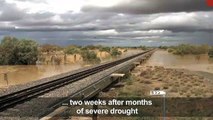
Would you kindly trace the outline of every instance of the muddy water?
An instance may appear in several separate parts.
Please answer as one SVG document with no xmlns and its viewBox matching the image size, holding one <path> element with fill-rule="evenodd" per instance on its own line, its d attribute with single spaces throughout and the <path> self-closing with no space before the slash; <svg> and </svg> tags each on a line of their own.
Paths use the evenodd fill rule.
<svg viewBox="0 0 213 120">
<path fill-rule="evenodd" d="M 208 55 L 202 55 L 198 56 L 194 55 L 187 55 L 183 56 L 175 55 L 172 54 L 162 50 L 158 50 L 153 54 L 147 63 L 147 65 L 156 66 L 162 66 L 172 68 L 181 68 L 196 71 L 201 71 L 213 73 L 213 60 L 208 57 Z"/>
<path fill-rule="evenodd" d="M 32 81 L 37 80 L 43 78 L 48 77 L 53 75 L 62 73 L 77 69 L 81 67 L 81 65 L 77 64 L 73 65 L 33 65 L 9 66 L 0 66 L 0 87 L 5 87 L 9 85 L 23 84 Z M 6 82 L 5 77 L 4 73 L 7 73 L 7 80 Z"/>
<path fill-rule="evenodd" d="M 22 84 L 37 80 L 43 78 L 58 74 L 74 70 L 78 69 L 87 65 L 82 64 L 71 64 L 69 65 L 35 65 L 9 66 L 0 66 L 0 88 L 4 88 L 8 86 L 13 85 Z M 135 54 L 139 52 L 138 50 L 130 50 L 127 52 L 122 54 L 120 57 L 124 57 L 125 56 Z M 115 58 L 110 57 L 106 59 L 101 60 L 103 61 L 101 62 L 105 62 L 107 61 L 117 59 Z M 4 72 L 5 73 L 7 73 L 7 80 L 5 80 Z"/>
</svg>

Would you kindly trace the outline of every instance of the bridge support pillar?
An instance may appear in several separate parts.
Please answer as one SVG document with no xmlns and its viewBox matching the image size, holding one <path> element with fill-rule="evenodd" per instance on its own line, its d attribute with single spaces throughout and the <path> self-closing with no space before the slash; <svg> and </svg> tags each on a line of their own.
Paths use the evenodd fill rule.
<svg viewBox="0 0 213 120">
<path fill-rule="evenodd" d="M 124 74 L 118 73 L 114 73 L 110 75 L 112 79 L 117 79 L 117 82 L 120 82 L 120 79 L 124 77 L 126 75 Z"/>
</svg>

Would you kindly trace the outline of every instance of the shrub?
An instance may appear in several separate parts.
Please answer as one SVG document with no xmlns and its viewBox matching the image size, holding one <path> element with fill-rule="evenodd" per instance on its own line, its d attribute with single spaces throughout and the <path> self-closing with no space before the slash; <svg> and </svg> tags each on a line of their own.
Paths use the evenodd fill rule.
<svg viewBox="0 0 213 120">
<path fill-rule="evenodd" d="M 127 96 L 128 94 L 128 93 L 122 90 L 120 90 L 118 94 L 118 96 Z"/>
<path fill-rule="evenodd" d="M 110 47 L 103 47 L 99 49 L 101 52 L 106 52 L 110 53 L 111 49 Z"/>
<path fill-rule="evenodd" d="M 130 79 L 128 80 L 127 80 L 126 84 L 128 85 L 132 85 L 133 83 L 131 79 Z"/>
<path fill-rule="evenodd" d="M 74 46 L 67 46 L 69 47 L 65 48 L 65 53 L 68 54 L 72 54 L 70 55 L 75 54 L 81 53 L 80 52 L 79 48 L 78 48 Z"/>
<path fill-rule="evenodd" d="M 110 52 L 111 56 L 114 56 L 112 57 L 118 56 L 122 54 L 117 48 L 112 48 Z"/>
<path fill-rule="evenodd" d="M 170 48 L 171 49 L 168 49 L 169 54 L 170 53 L 173 53 L 174 51 L 174 50 Z"/>
<path fill-rule="evenodd" d="M 213 55 L 213 48 L 212 46 L 209 50 L 208 54 L 210 58 L 211 57 L 212 59 Z"/>
<path fill-rule="evenodd" d="M 145 46 L 140 46 L 139 48 L 143 50 L 147 50 L 148 48 Z"/>
<path fill-rule="evenodd" d="M 169 48 L 166 46 L 159 46 L 159 49 L 167 50 Z"/>
<path fill-rule="evenodd" d="M 40 46 L 40 51 L 43 52 L 51 52 L 61 50 L 63 49 L 60 47 L 61 46 L 49 44 L 45 44 Z"/>
<path fill-rule="evenodd" d="M 38 45 L 35 41 L 29 40 L 20 40 L 17 45 L 17 48 L 15 52 L 16 54 L 16 60 L 17 60 L 15 64 L 19 64 L 23 65 L 21 64 L 27 65 L 32 64 L 36 64 L 36 63 L 38 56 Z"/>
<path fill-rule="evenodd" d="M 95 63 L 99 63 L 100 61 L 100 57 L 99 59 L 94 51 L 84 50 L 82 51 L 80 52 L 82 53 L 80 53 L 82 57 L 85 62 Z"/>
<path fill-rule="evenodd" d="M 183 44 L 170 48 L 171 49 L 170 52 L 173 51 L 174 54 L 179 55 L 186 55 L 191 54 L 198 55 L 207 53 L 209 49 L 208 45 L 203 45 L 197 46 L 186 44 Z"/>
<path fill-rule="evenodd" d="M 0 48 L 0 64 L 3 65 L 23 65 L 36 64 L 36 63 L 38 56 L 38 45 L 35 41 L 29 40 L 18 40 L 17 38 L 13 37 L 6 37 L 1 41 Z"/>
</svg>

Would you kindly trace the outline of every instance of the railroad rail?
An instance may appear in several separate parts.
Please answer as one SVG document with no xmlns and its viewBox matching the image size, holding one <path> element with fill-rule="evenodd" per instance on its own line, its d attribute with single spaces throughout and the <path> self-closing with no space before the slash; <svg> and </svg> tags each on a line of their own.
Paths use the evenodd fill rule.
<svg viewBox="0 0 213 120">
<path fill-rule="evenodd" d="M 24 102 L 31 99 L 48 92 L 66 85 L 74 82 L 80 80 L 89 76 L 97 73 L 110 68 L 117 65 L 125 62 L 132 59 L 142 55 L 153 51 L 154 50 L 150 50 L 134 55 L 124 58 L 120 59 L 107 63 L 96 66 L 79 72 L 77 73 L 72 74 L 68 76 L 64 77 L 51 81 L 41 84 L 28 88 L 22 90 L 9 94 L 5 95 L 0 97 L 0 111 L 3 111 L 16 105 Z"/>
</svg>

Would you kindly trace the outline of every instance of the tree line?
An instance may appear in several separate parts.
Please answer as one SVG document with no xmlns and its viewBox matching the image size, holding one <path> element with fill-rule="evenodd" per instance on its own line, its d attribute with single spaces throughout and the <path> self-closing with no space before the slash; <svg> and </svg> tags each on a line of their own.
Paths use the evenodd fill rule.
<svg viewBox="0 0 213 120">
<path fill-rule="evenodd" d="M 179 44 L 181 45 L 173 46 L 159 46 L 159 49 L 167 50 L 170 53 L 172 53 L 176 55 L 190 55 L 188 54 L 195 55 L 207 54 L 210 56 L 208 57 L 213 57 L 213 47 L 212 47 L 208 45 L 199 45 L 183 44 Z"/>
<path fill-rule="evenodd" d="M 66 54 L 79 54 L 82 56 L 83 60 L 84 61 L 88 62 L 92 62 L 96 63 L 100 62 L 100 58 L 98 58 L 96 54 L 93 50 L 98 50 L 102 52 L 104 51 L 109 53 L 111 56 L 115 57 L 121 55 L 121 53 L 117 48 L 113 47 L 95 46 L 91 45 L 87 46 L 80 46 L 72 45 L 65 47 L 60 47 L 62 46 L 48 44 L 40 45 L 36 42 L 34 40 L 24 39 L 18 39 L 14 37 L 7 36 L 2 39 L 0 45 L 0 65 L 35 65 L 37 61 L 39 58 L 40 54 L 45 52 L 47 53 L 59 51 L 63 51 L 65 55 Z"/>
</svg>

